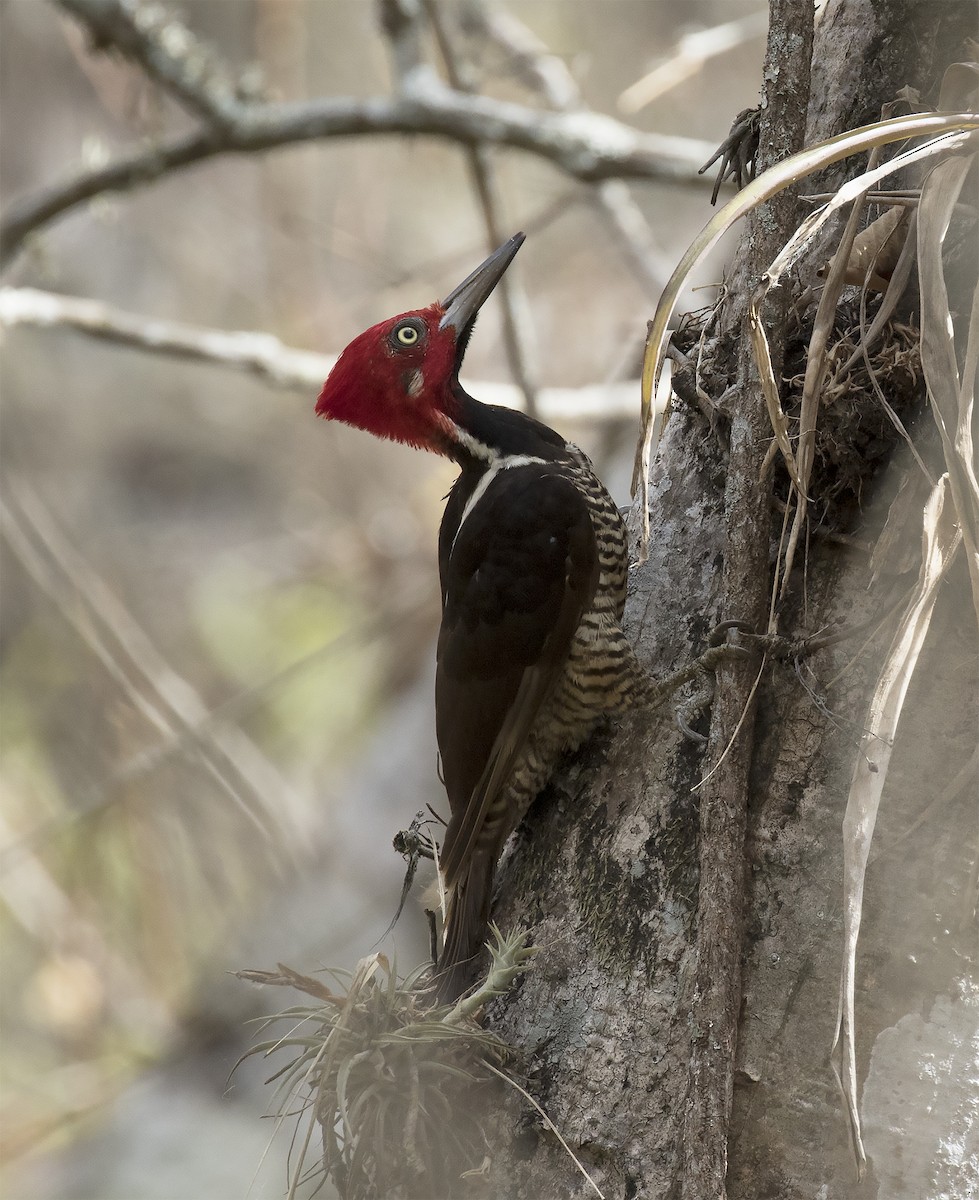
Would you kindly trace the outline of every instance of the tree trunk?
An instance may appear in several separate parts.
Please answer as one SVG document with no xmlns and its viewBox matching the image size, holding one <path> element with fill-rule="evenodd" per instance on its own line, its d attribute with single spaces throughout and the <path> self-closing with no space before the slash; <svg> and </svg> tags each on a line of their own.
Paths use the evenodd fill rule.
<svg viewBox="0 0 979 1200">
<path fill-rule="evenodd" d="M 965 572 L 948 579 L 898 736 L 867 893 L 857 981 L 858 1071 L 866 1081 L 862 1106 L 871 1170 L 859 1184 L 829 1058 L 835 1025 L 841 950 L 841 826 L 848 785 L 874 681 L 893 626 L 828 647 L 800 665 L 741 663 L 720 673 L 706 749 L 682 739 L 665 709 L 651 717 L 635 714 L 580 755 L 534 806 L 501 870 L 495 917 L 502 927 L 529 926 L 540 951 L 534 970 L 488 1014 L 491 1028 L 524 1053 L 525 1082 L 603 1192 L 612 1197 L 750 1198 L 967 1196 L 979 1172 L 979 1071 L 964 1072 L 978 1005 L 967 910 L 975 853 L 974 786 L 957 778 L 975 748 L 977 680 Z M 772 436 L 742 328 L 747 294 L 801 218 L 799 201 L 789 197 L 757 214 L 745 231 L 703 379 L 715 402 L 726 391 L 720 436 L 695 411 L 678 402 L 653 469 L 651 558 L 635 575 L 626 626 L 652 673 L 663 676 L 700 651 L 713 624 L 732 617 L 765 627 L 779 527 L 777 472 L 761 470 Z M 830 0 L 817 23 L 810 98 L 811 5 L 802 0 L 773 0 L 762 110 L 761 168 L 810 141 L 873 119 L 906 83 L 935 99 L 942 70 L 976 28 L 972 3 L 922 4 L 912 0 Z M 915 578 L 894 567 L 871 589 L 868 555 L 854 543 L 874 543 L 907 465 L 894 437 L 881 453 L 865 455 L 830 523 L 841 536 L 812 537 L 780 615 L 780 629 L 793 634 L 868 621 Z M 515 1098 L 501 1120 L 494 1195 L 532 1197 L 594 1194 L 555 1137 Z M 789 330 L 787 296 L 769 327 L 778 378 L 782 346 L 798 370 L 800 335 Z M 920 534 L 920 504 L 909 507 L 912 550 Z M 919 390 L 913 415 L 929 422 Z M 815 261 L 803 271 L 815 283 Z"/>
</svg>

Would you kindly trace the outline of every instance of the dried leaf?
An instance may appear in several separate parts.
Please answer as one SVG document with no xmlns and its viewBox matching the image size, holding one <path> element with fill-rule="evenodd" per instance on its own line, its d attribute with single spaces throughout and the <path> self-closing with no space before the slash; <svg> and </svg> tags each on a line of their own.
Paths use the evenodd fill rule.
<svg viewBox="0 0 979 1200">
<path fill-rule="evenodd" d="M 961 542 L 947 475 L 938 480 L 924 509 L 922 562 L 917 585 L 893 639 L 875 687 L 852 779 L 843 826 L 844 877 L 844 951 L 836 1037 L 831 1058 L 845 1101 L 853 1145 L 861 1176 L 867 1161 L 862 1143 L 857 1097 L 854 1004 L 856 952 L 862 912 L 862 902 L 867 863 L 882 792 L 905 697 L 925 639 L 940 584 Z"/>
<path fill-rule="evenodd" d="M 979 357 L 979 286 L 974 294 L 962 378 L 959 377 L 951 314 L 942 261 L 942 247 L 954 207 L 974 158 L 952 157 L 933 168 L 924 184 L 919 205 L 918 263 L 921 300 L 921 360 L 933 413 L 940 432 L 951 491 L 965 542 L 976 616 L 979 623 L 979 481 L 976 474 L 973 422 L 977 361 Z"/>
<path fill-rule="evenodd" d="M 945 111 L 973 109 L 979 98 L 979 63 L 966 61 L 952 64 L 944 72 L 938 108 Z"/>
<path fill-rule="evenodd" d="M 782 580 L 780 596 L 784 597 L 791 575 L 794 558 L 806 517 L 805 502 L 813 460 L 817 414 L 826 370 L 828 338 L 833 326 L 838 298 L 843 286 L 843 275 L 860 214 L 856 204 L 849 217 L 820 299 L 807 352 L 807 363 L 800 409 L 798 446 L 793 464 L 786 463 L 800 498 L 782 560 Z M 946 155 L 968 140 L 968 134 L 957 137 L 938 137 L 902 153 L 882 165 L 870 167 L 858 177 L 843 185 L 821 210 L 810 215 L 789 240 L 768 269 L 752 303 L 759 304 L 764 295 L 801 255 L 818 230 L 836 210 L 854 201 L 861 201 L 878 180 L 915 162 L 937 155 Z"/>
<path fill-rule="evenodd" d="M 896 495 L 890 505 L 883 529 L 874 547 L 870 562 L 870 589 L 874 586 L 882 573 L 901 574 L 910 570 L 918 558 L 920 549 L 916 539 L 911 539 L 908 534 L 912 518 L 921 508 L 925 479 L 919 472 L 906 472 Z"/>
<path fill-rule="evenodd" d="M 869 290 L 885 292 L 900 258 L 902 250 L 907 239 L 907 221 L 908 209 L 902 205 L 894 205 L 856 235 L 851 248 L 843 275 L 844 283 L 862 287 L 865 283 Z M 820 267 L 818 274 L 825 275 L 828 267 Z"/>
<path fill-rule="evenodd" d="M 918 111 L 921 103 L 921 95 L 919 90 L 909 85 L 905 85 L 896 92 L 896 97 L 903 102 L 913 111 Z"/>
<path fill-rule="evenodd" d="M 917 235 L 917 209 L 911 211 L 908 225 L 904 234 L 900 252 L 891 274 L 881 302 L 869 326 L 861 335 L 861 340 L 845 364 L 834 376 L 834 383 L 842 380 L 859 358 L 866 357 L 877 342 L 903 295 L 911 275 L 911 270 L 916 257 Z"/>
<path fill-rule="evenodd" d="M 280 963 L 275 971 L 253 969 L 241 970 L 234 973 L 237 978 L 267 986 L 285 986 L 292 987 L 331 1004 L 341 1004 L 343 999 L 332 992 L 316 979 L 302 974 Z"/>
<path fill-rule="evenodd" d="M 767 290 L 763 285 L 755 290 L 748 308 L 748 324 L 763 394 L 778 448 L 793 484 L 801 495 L 805 497 L 805 487 L 799 472 L 788 431 L 788 420 L 781 403 L 779 387 L 774 375 L 769 346 L 760 311 Z"/>
</svg>

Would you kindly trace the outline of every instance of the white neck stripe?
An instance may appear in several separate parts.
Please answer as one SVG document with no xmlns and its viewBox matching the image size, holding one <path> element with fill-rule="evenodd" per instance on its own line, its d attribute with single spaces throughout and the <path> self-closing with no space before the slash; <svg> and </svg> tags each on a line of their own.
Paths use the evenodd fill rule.
<svg viewBox="0 0 979 1200">
<path fill-rule="evenodd" d="M 527 455 L 512 455 L 503 457 L 497 453 L 489 468 L 483 475 L 474 489 L 464 509 L 450 549 L 450 556 L 463 525 L 498 474 L 502 471 L 532 465 L 544 465 L 547 461 L 541 458 Z"/>
<path fill-rule="evenodd" d="M 491 468 L 499 461 L 501 456 L 497 450 L 480 441 L 464 430 L 448 417 L 443 416 L 444 428 L 448 436 L 462 446 L 475 458 L 487 462 Z"/>
</svg>

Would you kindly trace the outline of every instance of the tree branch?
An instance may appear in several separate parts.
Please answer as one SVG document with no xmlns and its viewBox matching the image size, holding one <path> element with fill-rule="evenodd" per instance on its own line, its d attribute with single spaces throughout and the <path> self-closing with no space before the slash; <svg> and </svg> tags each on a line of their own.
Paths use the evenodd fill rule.
<svg viewBox="0 0 979 1200">
<path fill-rule="evenodd" d="M 618 100 L 618 109 L 627 114 L 636 113 L 701 70 L 710 59 L 727 53 L 747 41 L 764 36 L 768 28 L 769 14 L 763 9 L 745 16 L 684 34 L 655 68 L 623 91 Z"/>
<path fill-rule="evenodd" d="M 549 161 L 569 175 L 584 182 L 620 177 L 656 180 L 703 187 L 696 170 L 715 147 L 692 138 L 639 132 L 609 116 L 597 113 L 553 113 L 482 96 L 463 95 L 428 79 L 396 98 L 377 97 L 365 100 L 329 97 L 298 103 L 253 103 L 240 105 L 235 116 L 220 124 L 135 151 L 102 168 L 81 172 L 73 178 L 11 204 L 0 228 L 0 266 L 6 265 L 31 233 L 96 196 L 109 192 L 123 192 L 155 181 L 162 176 L 224 154 L 260 152 L 304 141 L 371 135 L 424 135 L 469 144 L 487 143 L 522 150 Z"/>
<path fill-rule="evenodd" d="M 96 339 L 170 357 L 228 367 L 256 376 L 275 387 L 300 390 L 318 389 L 336 362 L 337 358 L 288 347 L 273 335 L 256 331 L 224 331 L 141 315 L 91 299 L 65 296 L 37 289 L 0 287 L 0 326 L 27 325 L 44 328 L 67 328 Z"/>
<path fill-rule="evenodd" d="M 230 124 L 241 117 L 245 107 L 239 99 L 240 88 L 229 78 L 213 52 L 194 35 L 192 31 L 163 6 L 126 0 L 56 0 L 59 6 L 86 26 L 96 49 L 111 46 L 141 67 L 145 73 L 181 102 L 187 110 L 215 125 Z"/>
<path fill-rule="evenodd" d="M 521 331 L 532 327 L 532 315 L 525 293 L 519 286 L 518 277 L 508 272 L 499 281 L 498 288 L 502 314 L 503 340 L 511 373 L 523 393 L 526 409 L 530 416 L 537 416 L 537 385 L 530 367 Z M 489 250 L 501 244 L 509 234 L 500 218 L 502 205 L 488 147 L 482 144 L 469 147 L 467 153 L 470 171 L 483 215 Z M 460 60 L 445 24 L 441 7 L 433 0 L 423 0 L 424 8 L 435 37 L 450 85 L 459 93 L 477 94 L 469 78 L 469 73 Z"/>
<path fill-rule="evenodd" d="M 58 295 L 38 289 L 4 287 L 0 289 L 0 327 L 28 326 L 69 329 L 92 338 L 155 354 L 237 370 L 255 376 L 274 387 L 305 392 L 318 390 L 335 364 L 336 357 L 290 347 L 274 335 L 257 331 L 225 331 L 136 314 L 96 300 Z M 584 421 L 635 419 L 638 409 L 639 383 L 637 379 L 611 384 L 597 384 L 576 388 L 544 388 L 538 396 L 542 419 L 560 424 Z M 468 384 L 486 402 L 519 409 L 524 401 L 518 388 L 508 384 L 486 381 Z"/>
</svg>

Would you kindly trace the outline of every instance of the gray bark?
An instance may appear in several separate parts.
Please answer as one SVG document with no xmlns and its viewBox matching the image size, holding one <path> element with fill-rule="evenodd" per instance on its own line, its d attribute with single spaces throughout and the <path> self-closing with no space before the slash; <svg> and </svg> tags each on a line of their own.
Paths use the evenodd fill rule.
<svg viewBox="0 0 979 1200">
<path fill-rule="evenodd" d="M 975 861 L 975 784 L 945 790 L 975 750 L 977 683 L 966 580 L 960 573 L 948 582 L 901 728 L 868 884 L 857 996 L 858 1050 L 870 1171 L 859 1185 L 828 1056 L 835 1028 L 841 939 L 841 824 L 852 763 L 886 638 L 859 637 L 821 652 L 810 663 L 825 703 L 818 702 L 790 666 L 771 665 L 763 672 L 755 706 L 742 719 L 757 666 L 721 673 L 706 753 L 678 736 L 667 713 L 631 718 L 592 744 L 540 798 L 519 833 L 500 874 L 496 918 L 503 928 L 528 924 L 540 951 L 535 970 L 488 1014 L 491 1027 L 523 1053 L 524 1079 L 607 1197 L 722 1197 L 767 1197 L 965 1197 L 977 1186 L 979 1106 L 974 1034 L 977 1021 L 974 926 L 966 913 Z M 716 351 L 735 380 L 729 455 L 697 414 L 677 409 L 654 468 L 652 556 L 634 578 L 627 629 L 653 673 L 663 676 L 699 650 L 713 623 L 733 616 L 761 623 L 770 589 L 771 495 L 758 470 L 770 436 L 739 331 L 745 293 L 798 217 L 790 200 L 759 216 L 746 230 Z M 839 0 L 828 5 L 816 33 L 808 137 L 823 136 L 873 118 L 905 83 L 932 91 L 974 22 L 974 5 Z M 805 568 L 782 614 L 782 629 L 807 631 L 871 618 L 897 582 L 892 575 L 870 591 L 867 555 L 832 541 L 812 539 Z M 497 1131 L 495 1194 L 526 1197 L 594 1195 L 554 1137 L 517 1100 L 510 1100 Z M 773 4 L 761 152 L 771 160 L 799 145 L 805 126 L 806 4 L 788 0 Z M 865 470 L 860 537 L 873 542 L 906 463 L 895 451 L 893 462 Z M 740 722 L 733 749 L 704 787 L 691 791 L 718 759 Z"/>
</svg>

